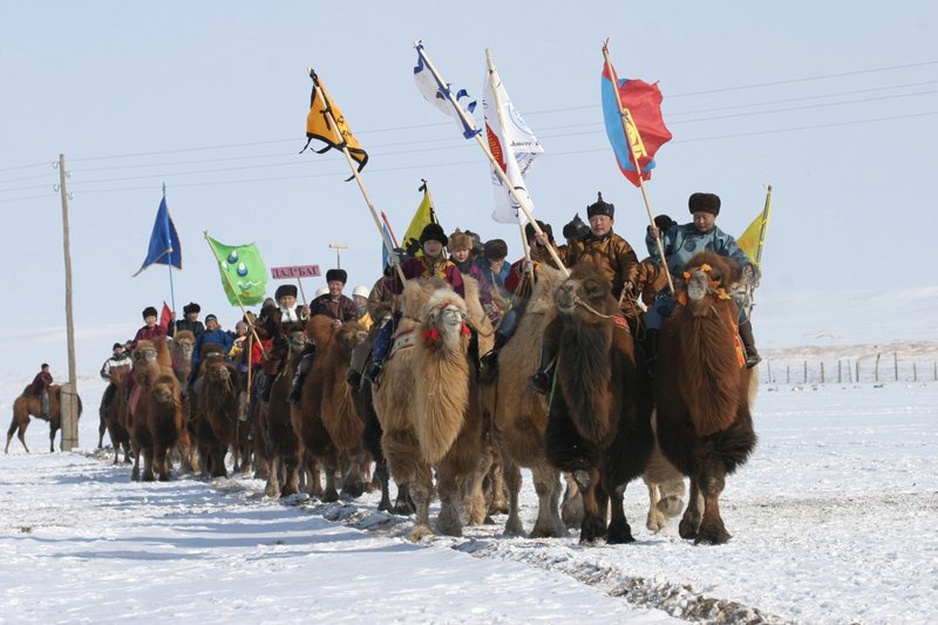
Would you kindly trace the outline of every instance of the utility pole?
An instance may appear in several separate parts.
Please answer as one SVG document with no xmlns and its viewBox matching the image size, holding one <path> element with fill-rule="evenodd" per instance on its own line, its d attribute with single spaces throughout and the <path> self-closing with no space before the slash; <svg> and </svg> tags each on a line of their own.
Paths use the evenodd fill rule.
<svg viewBox="0 0 938 625">
<path fill-rule="evenodd" d="M 60 404 L 62 432 L 61 437 L 61 451 L 69 451 L 78 446 L 78 404 L 77 381 L 74 344 L 74 328 L 72 308 L 72 280 L 68 212 L 68 205 L 69 195 L 66 188 L 66 178 L 71 176 L 66 172 L 64 154 L 60 154 L 58 163 L 53 165 L 59 169 L 59 189 L 61 196 L 63 232 L 63 240 L 65 271 L 65 298 L 67 333 L 67 348 L 69 375 L 68 384 L 62 386 L 60 393 Z"/>
<path fill-rule="evenodd" d="M 329 247 L 336 250 L 337 257 L 337 261 L 336 268 L 341 269 L 341 254 L 342 250 L 347 249 L 349 245 L 342 243 L 330 243 Z"/>
</svg>

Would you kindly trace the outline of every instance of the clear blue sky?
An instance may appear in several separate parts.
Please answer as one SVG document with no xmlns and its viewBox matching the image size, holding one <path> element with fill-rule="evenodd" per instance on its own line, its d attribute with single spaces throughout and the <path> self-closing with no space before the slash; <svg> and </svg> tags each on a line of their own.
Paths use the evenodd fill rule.
<svg viewBox="0 0 938 625">
<path fill-rule="evenodd" d="M 646 219 L 640 192 L 619 174 L 602 127 L 599 93 L 603 39 L 621 76 L 661 82 L 664 116 L 675 138 L 660 150 L 649 190 L 653 210 L 686 221 L 686 198 L 692 191 L 713 191 L 724 199 L 718 225 L 737 236 L 763 206 L 765 184 L 774 185 L 774 213 L 763 261 L 762 297 L 777 298 L 788 290 L 888 288 L 938 284 L 932 270 L 932 183 L 938 156 L 938 4 L 917 0 L 890 7 L 871 2 L 562 2 L 390 3 L 108 2 L 2 2 L 0 14 L 0 202 L 8 264 L 2 320 L 5 332 L 35 332 L 42 340 L 35 353 L 62 374 L 66 365 L 61 209 L 52 162 L 63 152 L 67 161 L 76 329 L 85 337 L 78 362 L 94 365 L 107 356 L 112 340 L 125 339 L 141 324 L 140 310 L 171 299 L 167 269 L 158 265 L 131 279 L 144 257 L 163 182 L 183 247 L 184 271 L 174 273 L 175 307 L 197 300 L 229 329 L 241 315 L 224 297 L 203 230 L 227 244 L 256 241 L 268 266 L 336 263 L 329 243 L 349 244 L 341 259 L 353 285 L 373 283 L 379 272 L 379 237 L 341 154 L 301 154 L 310 87 L 306 67 L 315 67 L 371 158 L 362 175 L 372 198 L 401 234 L 418 203 L 420 178 L 428 178 L 444 229 L 467 228 L 508 241 L 513 259 L 521 253 L 516 228 L 491 221 L 492 199 L 486 163 L 475 141 L 464 141 L 452 123 L 423 101 L 413 84 L 414 40 L 420 38 L 446 79 L 480 97 L 487 46 L 515 104 L 547 149 L 527 179 L 538 217 L 559 228 L 601 192 L 616 205 L 616 230 L 642 252 Z M 304 282 L 308 298 L 322 281 Z"/>
</svg>

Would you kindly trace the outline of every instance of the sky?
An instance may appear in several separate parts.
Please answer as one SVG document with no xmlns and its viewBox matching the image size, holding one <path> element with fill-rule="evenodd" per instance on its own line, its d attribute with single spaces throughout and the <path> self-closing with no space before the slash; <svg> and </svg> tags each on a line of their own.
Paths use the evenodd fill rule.
<svg viewBox="0 0 938 625">
<path fill-rule="evenodd" d="M 311 82 L 306 68 L 314 67 L 371 157 L 362 174 L 371 201 L 401 235 L 419 202 L 421 179 L 427 179 L 444 229 L 466 228 L 508 241 L 511 259 L 521 256 L 517 227 L 495 223 L 487 162 L 476 142 L 463 140 L 455 124 L 423 101 L 412 80 L 418 38 L 447 81 L 481 98 L 487 47 L 515 105 L 546 148 L 527 179 L 537 217 L 559 229 L 601 193 L 616 206 L 615 229 L 644 255 L 646 213 L 640 191 L 621 177 L 602 127 L 599 91 L 604 40 L 620 76 L 660 82 L 663 116 L 675 138 L 660 149 L 648 192 L 651 210 L 685 221 L 688 195 L 707 190 L 723 198 L 718 226 L 738 236 L 764 205 L 766 185 L 773 187 L 773 214 L 764 255 L 760 300 L 783 307 L 791 294 L 836 289 L 913 289 L 938 285 L 931 270 L 930 184 L 938 154 L 938 58 L 934 46 L 938 5 L 913 0 L 887 12 L 871 1 L 761 3 L 597 2 L 482 2 L 458 7 L 443 3 L 359 3 L 352 15 L 337 4 L 285 2 L 270 6 L 247 3 L 0 2 L 0 211 L 5 223 L 6 303 L 0 317 L 5 332 L 34 338 L 27 363 L 5 361 L 3 367 L 31 371 L 47 360 L 57 373 L 67 369 L 64 335 L 66 299 L 62 209 L 53 162 L 65 156 L 74 321 L 80 374 L 106 358 L 114 341 L 131 338 L 147 305 L 199 303 L 229 329 L 242 314 L 226 301 L 204 231 L 225 244 L 256 243 L 268 267 L 316 264 L 324 271 L 341 262 L 352 286 L 372 283 L 380 270 L 380 236 L 341 153 L 302 153 Z M 182 244 L 183 271 L 154 266 L 132 279 L 144 258 L 163 186 Z M 322 278 L 303 281 L 307 299 L 323 284 Z M 340 257 L 329 244 L 347 244 Z"/>
<path fill-rule="evenodd" d="M 416 545 L 406 540 L 413 520 L 376 511 L 377 495 L 328 505 L 296 497 L 284 503 L 264 497 L 264 482 L 242 475 L 205 481 L 186 475 L 167 483 L 131 483 L 129 466 L 113 466 L 111 451 L 96 452 L 97 403 L 104 383 L 89 383 L 77 451 L 49 454 L 46 423 L 35 421 L 26 434 L 34 453 L 27 455 L 16 439 L 0 462 L 0 623 L 125 623 L 131 621 L 188 623 L 630 623 L 733 623 L 888 624 L 933 622 L 938 610 L 938 538 L 934 524 L 938 498 L 938 382 L 911 383 L 905 379 L 878 384 L 761 384 L 753 416 L 759 442 L 750 460 L 728 479 L 720 507 L 732 540 L 721 547 L 697 546 L 680 538 L 674 519 L 657 535 L 646 529 L 647 495 L 642 482 L 632 482 L 624 495 L 635 544 L 579 546 L 577 530 L 558 540 L 502 537 L 505 515 L 495 515 L 495 525 L 467 527 L 462 538 L 431 537 Z M 536 515 L 536 497 L 527 472 L 521 498 L 523 523 L 529 531 Z M 0 380 L 0 395 L 7 397 L 18 385 Z"/>
</svg>

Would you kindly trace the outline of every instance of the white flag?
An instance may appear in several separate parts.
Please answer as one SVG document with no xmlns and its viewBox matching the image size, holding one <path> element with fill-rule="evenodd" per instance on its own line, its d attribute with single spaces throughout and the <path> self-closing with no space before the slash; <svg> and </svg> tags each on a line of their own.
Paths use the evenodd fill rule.
<svg viewBox="0 0 938 625">
<path fill-rule="evenodd" d="M 483 99 L 483 107 L 487 137 L 492 154 L 500 164 L 511 184 L 526 203 L 529 210 L 533 212 L 533 205 L 524 182 L 524 176 L 544 149 L 513 105 L 495 68 L 491 65 Z M 495 221 L 503 223 L 519 223 L 524 224 L 527 220 L 514 198 L 495 171 L 493 166 L 491 171 L 495 197 L 495 210 L 492 215 Z"/>
<path fill-rule="evenodd" d="M 431 68 L 427 60 L 423 44 L 417 41 L 416 47 L 418 54 L 417 64 L 414 68 L 414 78 L 417 88 L 425 100 L 447 116 L 456 118 L 466 139 L 470 139 L 482 132 L 474 126 L 472 116 L 477 103 L 473 100 L 466 102 L 466 110 L 457 110 L 463 107 L 459 100 L 465 99 L 469 100 L 468 92 L 464 89 L 454 91 L 449 83 L 444 84 L 439 76 Z M 452 93 L 452 99 L 448 96 Z"/>
</svg>

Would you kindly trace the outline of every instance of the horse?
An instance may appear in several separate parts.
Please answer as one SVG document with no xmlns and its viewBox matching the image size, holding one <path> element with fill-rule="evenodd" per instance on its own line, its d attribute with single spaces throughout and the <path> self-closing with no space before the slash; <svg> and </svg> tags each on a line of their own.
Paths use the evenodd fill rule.
<svg viewBox="0 0 938 625">
<path fill-rule="evenodd" d="M 13 416 L 7 435 L 5 453 L 9 453 L 9 447 L 14 433 L 16 433 L 26 452 L 31 453 L 25 441 L 25 433 L 30 421 L 30 416 L 49 421 L 50 430 L 50 453 L 55 451 L 54 443 L 56 434 L 61 428 L 61 386 L 53 384 L 48 388 L 49 400 L 49 416 L 46 420 L 42 415 L 41 408 L 41 398 L 30 392 L 31 385 L 27 386 L 21 394 L 13 402 Z M 80 397 L 76 393 L 79 419 L 82 411 L 82 405 Z"/>
</svg>

